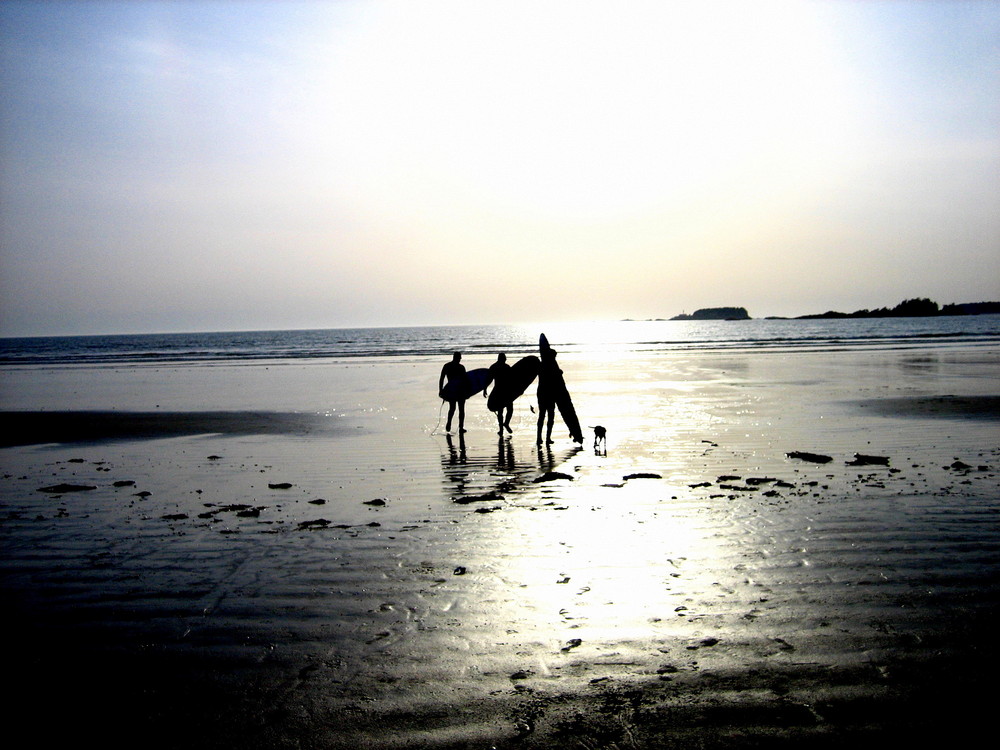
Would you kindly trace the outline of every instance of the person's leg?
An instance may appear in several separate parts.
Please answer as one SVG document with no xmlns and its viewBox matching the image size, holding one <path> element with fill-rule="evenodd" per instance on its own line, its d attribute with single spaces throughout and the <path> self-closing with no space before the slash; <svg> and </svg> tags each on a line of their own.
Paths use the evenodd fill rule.
<svg viewBox="0 0 1000 750">
<path fill-rule="evenodd" d="M 503 426 L 507 431 L 508 433 L 512 433 L 512 429 L 510 427 L 510 423 L 512 416 L 513 408 L 511 403 L 506 406 L 506 416 L 503 422 Z"/>
<path fill-rule="evenodd" d="M 464 424 L 465 416 L 465 401 L 461 399 L 458 403 L 459 419 L 459 432 L 465 432 Z"/>
<path fill-rule="evenodd" d="M 547 414 L 548 425 L 547 423 L 546 441 L 547 445 L 552 443 L 551 435 L 553 427 L 554 417 L 554 406 L 549 406 Z"/>
<path fill-rule="evenodd" d="M 542 434 L 543 424 L 545 417 L 545 408 L 540 399 L 538 405 L 537 432 L 536 441 L 538 445 L 542 445 Z"/>
<path fill-rule="evenodd" d="M 446 425 L 446 431 L 450 432 L 452 428 L 452 422 L 456 407 L 456 402 L 452 401 L 449 401 L 449 407 Z"/>
</svg>

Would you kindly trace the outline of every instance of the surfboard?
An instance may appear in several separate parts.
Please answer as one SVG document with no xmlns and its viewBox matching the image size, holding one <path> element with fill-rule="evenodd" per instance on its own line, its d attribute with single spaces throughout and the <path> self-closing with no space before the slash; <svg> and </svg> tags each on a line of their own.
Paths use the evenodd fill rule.
<svg viewBox="0 0 1000 750">
<path fill-rule="evenodd" d="M 553 375 L 552 387 L 556 405 L 563 420 L 569 430 L 571 438 L 578 443 L 583 443 L 582 429 L 571 398 L 560 370 Z M 539 345 L 540 353 L 544 354 L 547 350 L 552 350 L 547 338 L 543 332 L 539 338 Z"/>
<path fill-rule="evenodd" d="M 467 372 L 467 385 L 463 394 L 460 390 L 460 384 L 450 380 L 444 387 L 442 391 L 442 398 L 447 401 L 466 399 L 484 390 L 492 380 L 492 376 L 487 368 L 479 368 Z"/>
<path fill-rule="evenodd" d="M 497 383 L 488 398 L 487 405 L 490 410 L 495 412 L 509 404 L 521 396 L 536 378 L 540 367 L 540 360 L 535 355 L 530 355 L 523 358 L 514 364 L 503 381 Z"/>
</svg>

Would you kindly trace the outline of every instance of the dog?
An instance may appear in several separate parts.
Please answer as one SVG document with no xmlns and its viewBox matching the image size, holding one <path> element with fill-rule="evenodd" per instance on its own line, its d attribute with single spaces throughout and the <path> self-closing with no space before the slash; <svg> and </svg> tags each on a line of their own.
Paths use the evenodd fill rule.
<svg viewBox="0 0 1000 750">
<path fill-rule="evenodd" d="M 595 451 L 598 450 L 601 445 L 606 449 L 606 436 L 607 432 L 605 427 L 599 425 L 593 427 L 595 437 L 594 438 L 594 447 Z"/>
</svg>

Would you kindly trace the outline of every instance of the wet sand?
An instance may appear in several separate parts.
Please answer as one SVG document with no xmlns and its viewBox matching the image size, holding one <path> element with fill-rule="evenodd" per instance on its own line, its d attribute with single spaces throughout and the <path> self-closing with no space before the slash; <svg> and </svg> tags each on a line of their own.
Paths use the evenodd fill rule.
<svg viewBox="0 0 1000 750">
<path fill-rule="evenodd" d="M 61 443 L 87 443 L 141 439 L 161 439 L 170 437 L 215 434 L 226 435 L 318 435 L 330 432 L 329 420 L 320 414 L 249 412 L 126 412 L 104 411 L 10 411 L 0 413 L 6 432 L 0 438 L 0 447 Z"/>
<path fill-rule="evenodd" d="M 625 362 L 565 359 L 562 366 L 584 424 L 608 427 L 607 452 L 560 438 L 551 448 L 536 448 L 528 399 L 517 403 L 514 437 L 498 438 L 484 403 L 469 402 L 469 433 L 445 437 L 433 391 L 441 362 L 417 359 L 261 367 L 6 373 L 0 405 L 24 444 L 0 449 L 0 564 L 11 715 L 40 740 L 100 741 L 105 747 L 250 748 L 832 747 L 967 741 L 987 726 L 998 659 L 994 626 L 1000 600 L 1000 439 L 996 424 L 998 350 L 980 349 L 643 355 Z M 102 412 L 94 432 L 81 431 L 82 411 Z"/>
</svg>

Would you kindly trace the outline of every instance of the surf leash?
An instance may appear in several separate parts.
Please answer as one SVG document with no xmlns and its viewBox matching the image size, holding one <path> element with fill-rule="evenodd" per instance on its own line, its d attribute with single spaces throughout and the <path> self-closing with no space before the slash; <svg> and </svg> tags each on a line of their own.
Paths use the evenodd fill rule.
<svg viewBox="0 0 1000 750">
<path fill-rule="evenodd" d="M 440 426 L 443 410 L 444 404 L 446 403 L 442 398 L 441 402 L 441 406 L 439 408 L 439 414 L 437 423 L 433 429 L 430 434 L 433 435 L 437 434 L 438 429 Z"/>
</svg>

